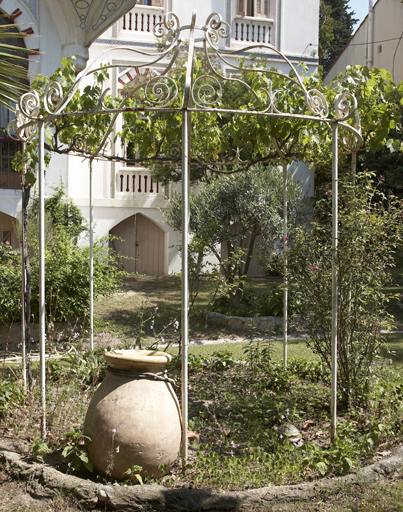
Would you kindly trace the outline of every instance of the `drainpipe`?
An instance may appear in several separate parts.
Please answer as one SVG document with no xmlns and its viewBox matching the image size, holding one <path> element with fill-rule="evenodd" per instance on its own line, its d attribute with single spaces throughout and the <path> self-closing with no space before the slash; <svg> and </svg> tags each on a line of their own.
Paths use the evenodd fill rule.
<svg viewBox="0 0 403 512">
<path fill-rule="evenodd" d="M 281 39 L 282 35 L 281 27 L 282 21 L 282 15 L 281 17 L 282 11 L 282 2 L 281 0 L 277 0 L 276 9 L 276 15 L 275 13 L 276 19 L 276 44 L 277 50 L 282 51 L 282 43 Z"/>
<path fill-rule="evenodd" d="M 367 62 L 366 64 L 368 68 L 372 69 L 373 63 L 373 52 L 374 30 L 374 11 L 373 4 L 372 0 L 369 0 L 368 24 L 367 35 Z"/>
</svg>

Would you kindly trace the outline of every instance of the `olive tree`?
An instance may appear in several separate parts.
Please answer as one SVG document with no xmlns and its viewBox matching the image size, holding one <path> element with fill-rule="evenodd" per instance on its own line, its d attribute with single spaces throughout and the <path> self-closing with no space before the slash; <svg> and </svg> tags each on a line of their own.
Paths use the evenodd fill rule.
<svg viewBox="0 0 403 512">
<path fill-rule="evenodd" d="M 201 271 L 202 258 L 210 254 L 215 257 L 227 285 L 233 306 L 238 304 L 243 292 L 243 284 L 248 272 L 253 254 L 258 253 L 261 261 L 267 263 L 274 251 L 276 242 L 281 240 L 283 212 L 283 172 L 276 167 L 259 165 L 247 172 L 228 175 L 218 175 L 202 181 L 196 192 L 190 195 L 190 229 L 192 236 L 191 247 L 196 258 L 194 266 L 196 273 Z M 291 181 L 289 187 L 288 215 L 294 221 L 303 209 L 304 201 L 301 189 L 296 182 Z M 166 221 L 176 230 L 181 231 L 181 214 L 182 210 L 180 194 L 175 194 L 166 213 Z M 222 259 L 222 246 L 226 247 L 227 259 Z M 262 240 L 257 247 L 256 242 L 260 234 Z"/>
</svg>

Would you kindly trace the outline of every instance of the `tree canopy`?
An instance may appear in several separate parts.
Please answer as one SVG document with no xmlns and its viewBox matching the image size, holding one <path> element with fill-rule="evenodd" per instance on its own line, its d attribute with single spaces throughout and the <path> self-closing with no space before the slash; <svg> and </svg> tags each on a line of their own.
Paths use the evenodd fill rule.
<svg viewBox="0 0 403 512">
<path fill-rule="evenodd" d="M 268 166 L 258 165 L 246 172 L 229 175 L 219 175 L 202 181 L 196 191 L 190 195 L 190 230 L 192 234 L 191 250 L 196 258 L 195 262 L 196 272 L 200 274 L 202 258 L 209 254 L 214 255 L 228 286 L 235 303 L 239 300 L 243 289 L 243 280 L 247 276 L 252 256 L 258 254 L 263 265 L 267 266 L 275 250 L 276 244 L 281 238 L 283 218 L 283 173 L 274 165 Z M 290 179 L 288 190 L 288 213 L 290 221 L 297 219 L 303 210 L 304 201 L 300 187 Z M 180 194 L 175 194 L 166 213 L 167 222 L 178 232 L 182 229 L 182 210 Z M 227 257 L 221 256 L 223 248 Z"/>
<path fill-rule="evenodd" d="M 221 90 L 217 86 L 217 75 L 204 76 L 199 88 L 195 88 L 194 95 L 199 104 L 212 100 L 212 95 L 220 91 L 217 103 L 218 110 L 211 112 L 193 112 L 192 120 L 191 178 L 195 180 L 212 173 L 225 174 L 247 170 L 260 163 L 304 161 L 317 170 L 317 183 L 327 180 L 331 166 L 331 124 L 320 122 L 312 117 L 304 119 L 291 116 L 295 114 L 311 114 L 307 96 L 311 95 L 318 105 L 326 99 L 329 106 L 329 119 L 335 116 L 335 102 L 339 94 L 352 94 L 357 98 L 357 112 L 363 135 L 363 145 L 360 149 L 360 162 L 364 161 L 364 154 L 387 150 L 391 153 L 401 153 L 402 113 L 403 86 L 394 84 L 389 72 L 382 70 L 352 66 L 338 76 L 328 88 L 318 74 L 303 78 L 296 77 L 293 71 L 288 77 L 277 73 L 265 73 L 264 62 L 258 61 L 251 63 L 240 62 L 241 74 L 231 79 L 223 78 Z M 72 91 L 73 95 L 65 110 L 67 115 L 53 120 L 46 130 L 47 142 L 46 148 L 51 152 L 79 154 L 91 158 L 109 135 L 112 113 L 99 113 L 100 107 L 124 106 L 123 126 L 115 135 L 115 143 L 119 139 L 122 150 L 113 154 L 107 147 L 101 155 L 105 159 L 126 161 L 130 165 L 144 165 L 152 169 L 157 180 L 166 182 L 181 180 L 182 102 L 180 88 L 184 78 L 184 70 L 179 61 L 170 71 L 170 76 L 152 77 L 144 75 L 142 83 L 132 84 L 117 98 L 104 93 L 108 72 L 107 68 L 98 69 L 92 85 L 77 87 L 73 62 L 65 60 L 52 77 L 38 77 L 33 84 L 41 97 L 45 87 L 54 80 L 58 83 L 63 94 Z M 143 110 L 146 96 L 160 94 L 164 84 L 168 87 L 178 84 L 179 92 L 170 104 L 171 111 Z M 35 181 L 34 167 L 37 161 L 37 138 L 32 138 L 26 149 L 16 160 L 18 170 L 27 169 L 26 182 Z M 340 164 L 348 166 L 348 154 L 354 145 L 348 132 L 341 130 Z M 244 115 L 244 111 L 264 111 L 269 106 L 273 112 L 287 112 L 287 117 L 259 115 Z M 195 65 L 195 75 L 206 73 L 206 62 L 197 54 Z M 94 112 L 86 116 L 72 114 L 81 111 Z M 347 123 L 356 124 L 359 120 L 354 117 Z M 353 100 L 347 95 L 347 103 Z"/>
<path fill-rule="evenodd" d="M 353 27 L 357 20 L 354 17 L 354 12 L 349 9 L 348 0 L 320 0 L 320 16 L 319 20 L 320 24 L 319 31 L 319 63 L 323 69 L 323 73 L 326 74 L 348 42 L 353 32 Z"/>
</svg>

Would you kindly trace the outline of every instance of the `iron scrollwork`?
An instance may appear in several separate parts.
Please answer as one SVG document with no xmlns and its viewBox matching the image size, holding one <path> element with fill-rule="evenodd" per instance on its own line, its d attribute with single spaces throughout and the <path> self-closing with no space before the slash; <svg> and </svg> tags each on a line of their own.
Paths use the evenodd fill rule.
<svg viewBox="0 0 403 512">
<path fill-rule="evenodd" d="M 323 93 L 316 89 L 308 90 L 292 63 L 287 57 L 270 45 L 262 43 L 248 46 L 239 51 L 228 52 L 219 49 L 218 44 L 220 40 L 230 36 L 230 27 L 216 12 L 208 17 L 204 26 L 194 26 L 194 30 L 201 30 L 205 33 L 202 39 L 206 66 L 200 70 L 200 76 L 195 70 L 191 85 L 191 102 L 186 105 L 198 110 L 221 109 L 235 113 L 245 113 L 245 106 L 222 105 L 225 84 L 229 82 L 236 83 L 250 95 L 250 99 L 245 99 L 249 114 L 258 113 L 262 115 L 290 116 L 302 119 L 316 119 L 326 122 L 332 122 L 329 118 L 329 106 Z M 174 102 L 178 97 L 180 90 L 180 80 L 175 79 L 169 74 L 172 68 L 178 61 L 182 48 L 187 47 L 180 38 L 183 31 L 189 30 L 189 26 L 181 26 L 178 16 L 173 13 L 166 13 L 161 21 L 154 26 L 154 36 L 165 43 L 165 47 L 154 52 L 145 52 L 139 49 L 125 49 L 131 54 L 137 54 L 148 57 L 147 62 L 142 63 L 140 67 L 154 70 L 156 64 L 166 67 L 153 76 L 148 75 L 125 88 L 118 108 L 107 108 L 104 103 L 108 88 L 101 92 L 98 103 L 92 112 L 113 114 L 103 142 L 105 144 L 116 120 L 120 113 L 131 108 L 160 110 L 176 108 Z M 98 67 L 99 63 L 95 62 L 81 73 L 73 86 L 63 96 L 63 90 L 59 82 L 49 83 L 42 92 L 31 91 L 23 95 L 20 101 L 16 121 L 16 133 L 25 130 L 29 123 L 34 124 L 41 114 L 44 121 L 66 115 L 74 116 L 75 112 L 68 112 L 67 107 L 77 90 L 81 88 L 84 81 L 101 69 L 120 67 L 116 64 Z M 361 140 L 357 101 L 353 95 L 346 93 L 337 95 L 334 105 L 335 118 L 345 129 L 344 144 L 349 147 L 356 147 Z M 256 51 L 274 53 L 276 57 L 289 66 L 290 74 L 285 74 L 278 70 L 267 69 L 264 62 L 257 61 L 255 66 L 247 62 L 242 64 L 235 60 L 242 54 L 252 54 Z M 245 80 L 243 73 L 260 74 L 263 78 L 257 85 L 253 86 Z M 287 98 L 290 94 L 300 94 L 300 101 L 295 103 L 299 108 L 291 111 L 290 103 Z M 213 64 L 215 58 L 226 70 L 233 70 L 232 76 L 226 75 L 221 68 Z M 280 87 L 276 83 L 274 76 L 280 77 L 283 81 Z M 134 98 L 134 103 L 129 107 L 128 98 Z M 122 52 L 122 48 L 113 48 L 108 53 L 118 50 Z M 82 144 L 77 141 L 78 147 L 83 148 Z M 105 52 L 101 59 L 107 58 Z M 81 115 L 86 113 L 76 112 Z"/>
</svg>

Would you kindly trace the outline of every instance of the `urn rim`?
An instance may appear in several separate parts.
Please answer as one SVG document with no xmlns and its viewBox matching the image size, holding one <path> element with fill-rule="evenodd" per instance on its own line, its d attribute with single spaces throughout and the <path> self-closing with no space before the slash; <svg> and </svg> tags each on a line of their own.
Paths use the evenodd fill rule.
<svg viewBox="0 0 403 512">
<path fill-rule="evenodd" d="M 122 349 L 117 349 L 105 353 L 104 358 L 112 368 L 123 370 L 130 370 L 134 369 L 151 371 L 161 369 L 172 360 L 172 356 L 168 353 L 154 350 Z"/>
</svg>

